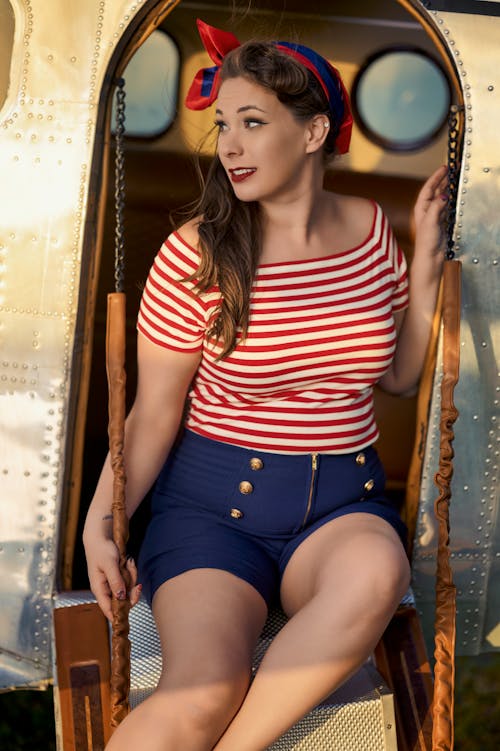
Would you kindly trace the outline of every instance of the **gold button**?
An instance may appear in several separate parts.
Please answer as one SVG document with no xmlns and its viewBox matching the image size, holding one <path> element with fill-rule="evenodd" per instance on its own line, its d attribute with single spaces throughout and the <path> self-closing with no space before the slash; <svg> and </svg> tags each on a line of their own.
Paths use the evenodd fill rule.
<svg viewBox="0 0 500 751">
<path fill-rule="evenodd" d="M 355 460 L 357 465 L 361 466 L 365 465 L 366 459 L 365 455 L 362 452 L 357 455 Z"/>
<path fill-rule="evenodd" d="M 251 458 L 250 461 L 250 468 L 255 471 L 263 469 L 264 464 L 262 460 L 259 458 Z"/>
<path fill-rule="evenodd" d="M 240 493 L 245 494 L 249 494 L 253 492 L 253 484 L 248 481 L 241 481 L 239 485 L 239 489 Z"/>
<path fill-rule="evenodd" d="M 372 490 L 375 484 L 374 480 L 373 479 L 369 479 L 364 485 L 364 489 L 368 492 Z"/>
<path fill-rule="evenodd" d="M 230 516 L 235 519 L 241 519 L 244 515 L 242 511 L 236 508 L 232 508 L 230 511 Z"/>
</svg>

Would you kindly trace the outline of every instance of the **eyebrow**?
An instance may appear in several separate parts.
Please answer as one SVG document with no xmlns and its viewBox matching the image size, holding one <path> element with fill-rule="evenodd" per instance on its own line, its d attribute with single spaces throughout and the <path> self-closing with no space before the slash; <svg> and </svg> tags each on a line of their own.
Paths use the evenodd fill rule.
<svg viewBox="0 0 500 751">
<path fill-rule="evenodd" d="M 266 113 L 267 112 L 263 109 L 255 105 L 246 105 L 239 108 L 238 107 L 237 113 L 245 112 L 251 110 L 257 110 L 261 112 Z M 216 113 L 221 115 L 223 114 L 222 110 L 218 109 L 216 109 Z"/>
</svg>

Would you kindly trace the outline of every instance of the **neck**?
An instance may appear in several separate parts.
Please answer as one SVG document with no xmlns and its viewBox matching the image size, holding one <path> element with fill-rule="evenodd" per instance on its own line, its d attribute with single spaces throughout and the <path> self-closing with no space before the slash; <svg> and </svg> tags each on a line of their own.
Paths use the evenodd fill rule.
<svg viewBox="0 0 500 751">
<path fill-rule="evenodd" d="M 290 238 L 295 243 L 303 245 L 308 243 L 318 230 L 324 217 L 327 204 L 327 197 L 322 187 L 323 175 L 317 182 L 312 189 L 309 185 L 306 189 L 299 190 L 293 195 L 278 201 L 264 201 L 260 204 L 262 220 L 262 227 L 264 238 L 278 234 L 284 238 Z"/>
</svg>

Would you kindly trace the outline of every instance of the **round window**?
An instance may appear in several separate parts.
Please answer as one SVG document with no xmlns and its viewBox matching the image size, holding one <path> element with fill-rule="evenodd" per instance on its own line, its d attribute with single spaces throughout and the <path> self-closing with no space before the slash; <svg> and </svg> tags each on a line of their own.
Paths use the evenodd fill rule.
<svg viewBox="0 0 500 751">
<path fill-rule="evenodd" d="M 177 94 L 180 64 L 180 58 L 178 49 L 171 37 L 161 30 L 155 30 L 132 57 L 123 74 L 126 82 L 126 135 L 139 138 L 154 138 L 165 132 L 174 120 L 177 103 Z M 112 129 L 114 133 L 116 101 L 113 102 Z"/>
<path fill-rule="evenodd" d="M 357 123 L 366 136 L 385 149 L 395 151 L 412 151 L 424 147 L 436 137 L 446 121 L 451 101 L 451 88 L 447 77 L 440 64 L 421 49 L 407 47 L 386 49 L 369 58 L 358 73 L 353 85 L 352 96 L 353 108 Z"/>
</svg>

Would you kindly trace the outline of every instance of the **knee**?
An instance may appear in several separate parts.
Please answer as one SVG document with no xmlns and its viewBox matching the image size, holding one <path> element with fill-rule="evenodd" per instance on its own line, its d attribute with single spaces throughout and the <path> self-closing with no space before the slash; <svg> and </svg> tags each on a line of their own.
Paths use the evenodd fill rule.
<svg viewBox="0 0 500 751">
<path fill-rule="evenodd" d="M 404 552 L 397 550 L 387 555 L 375 566 L 371 570 L 369 578 L 369 590 L 371 594 L 371 601 L 377 608 L 377 603 L 381 610 L 386 610 L 393 611 L 399 604 L 410 584 L 411 574 L 409 562 Z"/>
<path fill-rule="evenodd" d="M 169 713 L 175 718 L 175 722 L 187 737 L 193 734 L 216 738 L 222 733 L 239 709 L 248 688 L 248 677 L 240 678 L 175 689 L 168 688 L 164 694 L 165 699 L 169 706 Z M 160 687 L 157 692 L 163 693 Z"/>
<path fill-rule="evenodd" d="M 239 689 L 234 685 L 203 686 L 190 694 L 183 702 L 182 714 L 185 724 L 193 731 L 202 730 L 208 727 L 223 730 L 235 715 L 244 697 L 245 691 Z"/>
</svg>

